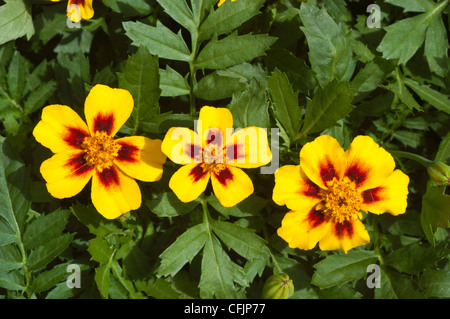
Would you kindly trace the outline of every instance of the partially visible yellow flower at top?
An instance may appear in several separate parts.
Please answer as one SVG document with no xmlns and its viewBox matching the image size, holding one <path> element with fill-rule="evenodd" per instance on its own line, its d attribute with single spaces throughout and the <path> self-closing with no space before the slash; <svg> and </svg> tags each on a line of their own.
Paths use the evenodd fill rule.
<svg viewBox="0 0 450 319">
<path fill-rule="evenodd" d="M 121 89 L 114 89 L 104 85 L 95 85 L 86 98 L 84 111 L 87 125 L 76 112 L 66 105 L 50 105 L 43 108 L 41 120 L 34 129 L 33 134 L 37 141 L 55 153 L 52 157 L 44 161 L 39 169 L 46 182 L 47 189 L 52 196 L 59 199 L 72 197 L 79 193 L 92 177 L 91 197 L 94 206 L 100 214 L 109 219 L 116 218 L 129 211 L 139 208 L 141 204 L 141 193 L 138 185 L 134 179 L 145 181 L 156 181 L 161 178 L 166 157 L 161 151 L 161 140 L 153 140 L 145 137 L 137 136 L 125 137 L 114 140 L 115 135 L 131 114 L 134 104 L 132 96 L 128 91 Z"/>
<path fill-rule="evenodd" d="M 84 19 L 87 20 L 92 18 L 94 14 L 92 3 L 93 0 L 68 0 L 67 9 L 67 16 L 74 22 L 78 22 L 82 20 L 80 19 Z M 49 1 L 55 2 L 59 2 L 62 0 L 51 0 Z"/>
<path fill-rule="evenodd" d="M 308 250 L 314 248 L 318 242 L 321 250 L 342 250 L 346 253 L 350 249 L 370 242 L 369 235 L 361 221 L 362 211 L 380 214 L 387 212 L 393 215 L 402 214 L 406 211 L 409 177 L 395 167 L 394 158 L 368 136 L 357 136 L 352 142 L 348 150 L 344 151 L 332 136 L 324 135 L 304 145 L 300 152 L 300 165 L 287 165 L 279 168 L 275 174 L 275 186 L 273 192 L 273 201 L 279 205 L 286 205 L 291 211 L 286 214 L 277 233 L 293 248 Z"/>
<path fill-rule="evenodd" d="M 225 3 L 226 0 L 220 0 L 218 4 L 219 8 L 223 3 Z M 231 0 L 233 2 L 237 0 Z"/>
<path fill-rule="evenodd" d="M 213 192 L 224 207 L 234 206 L 252 194 L 254 190 L 252 180 L 239 168 L 256 168 L 267 164 L 271 161 L 272 155 L 268 143 L 267 133 L 265 129 L 257 127 L 248 127 L 233 132 L 233 118 L 231 112 L 226 108 L 219 108 L 204 106 L 200 111 L 195 132 L 187 128 L 181 127 L 173 127 L 166 134 L 161 147 L 162 151 L 175 163 L 185 165 L 173 174 L 168 185 L 182 202 L 190 202 L 199 197 L 206 189 L 211 177 Z"/>
</svg>

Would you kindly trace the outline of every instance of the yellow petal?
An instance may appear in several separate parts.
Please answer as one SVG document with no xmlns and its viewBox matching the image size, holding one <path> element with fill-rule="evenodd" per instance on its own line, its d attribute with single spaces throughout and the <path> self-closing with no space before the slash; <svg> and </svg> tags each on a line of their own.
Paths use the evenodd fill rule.
<svg viewBox="0 0 450 319">
<path fill-rule="evenodd" d="M 268 141 L 267 132 L 265 129 L 257 127 L 248 127 L 234 132 L 231 136 L 226 139 L 226 144 L 225 148 L 226 154 L 226 164 L 242 168 L 256 168 L 267 164 L 271 161 L 272 156 Z"/>
<path fill-rule="evenodd" d="M 330 136 L 326 135 L 318 136 L 314 141 L 305 144 L 300 152 L 300 164 L 302 169 L 308 178 L 315 184 L 325 189 L 328 182 L 333 180 L 333 178 L 341 179 L 344 173 L 346 166 L 346 158 L 345 153 L 337 141 L 337 140 Z"/>
<path fill-rule="evenodd" d="M 133 178 L 144 181 L 151 182 L 159 180 L 161 178 L 163 171 L 163 165 L 166 161 L 166 157 L 161 150 L 161 140 L 153 140 L 145 137 L 137 136 L 132 136 L 119 139 L 115 141 L 120 147 L 118 154 L 114 161 L 114 162 L 124 173 Z"/>
<path fill-rule="evenodd" d="M 364 245 L 370 242 L 370 238 L 363 224 L 359 219 L 356 218 L 350 221 L 345 221 L 341 224 L 337 223 L 333 223 L 330 228 L 330 230 L 319 242 L 319 246 L 321 250 L 341 250 L 347 253 L 351 249 L 359 246 Z"/>
<path fill-rule="evenodd" d="M 117 167 L 113 165 L 109 168 L 105 169 L 101 172 L 94 170 L 91 193 L 92 203 L 99 213 L 108 219 L 113 219 L 118 217 L 125 213 L 139 208 L 141 204 L 141 193 L 138 185 L 134 179 L 121 172 Z"/>
<path fill-rule="evenodd" d="M 60 105 L 49 105 L 43 109 L 41 119 L 33 130 L 33 134 L 36 140 L 44 146 L 50 149 L 53 153 L 57 153 L 69 150 L 80 149 L 83 141 L 85 137 L 89 136 L 89 132 L 87 126 L 77 113 L 68 106 Z"/>
<path fill-rule="evenodd" d="M 319 194 L 320 188 L 307 178 L 300 166 L 288 165 L 279 168 L 275 174 L 275 185 L 273 191 L 273 201 L 280 206 L 285 205 L 290 209 L 294 211 L 307 212 L 311 210 L 314 206 L 320 202 L 321 198 Z"/>
<path fill-rule="evenodd" d="M 281 227 L 277 230 L 277 234 L 287 242 L 290 248 L 297 248 L 307 250 L 313 249 L 320 240 L 329 232 L 330 226 L 321 212 L 313 210 L 300 212 L 294 211 L 288 212 L 283 219 Z"/>
<path fill-rule="evenodd" d="M 97 84 L 92 88 L 85 101 L 85 116 L 91 134 L 98 131 L 104 131 L 110 136 L 114 136 L 120 128 L 127 120 L 131 114 L 134 104 L 132 96 L 127 90 L 111 88 L 105 85 Z"/>
<path fill-rule="evenodd" d="M 366 190 L 362 192 L 363 203 L 361 208 L 362 210 L 376 214 L 380 214 L 387 212 L 393 215 L 397 215 L 402 214 L 406 211 L 409 179 L 408 176 L 399 170 L 395 170 L 386 180 L 384 184 L 376 188 Z"/>
<path fill-rule="evenodd" d="M 68 1 L 67 10 L 67 16 L 74 22 L 78 22 L 82 19 L 86 19 L 87 20 L 92 18 L 94 14 L 94 12 L 92 4 L 92 0 L 70 0 Z"/>
<path fill-rule="evenodd" d="M 219 170 L 212 169 L 211 176 L 213 190 L 220 203 L 225 207 L 231 207 L 237 204 L 252 194 L 254 190 L 252 182 L 248 175 L 238 168 L 221 164 L 215 164 L 223 167 Z"/>
<path fill-rule="evenodd" d="M 181 127 L 172 127 L 166 134 L 162 143 L 161 148 L 162 152 L 175 163 L 179 164 L 202 163 L 202 146 L 200 137 L 193 131 L 187 128 Z"/>
<path fill-rule="evenodd" d="M 360 191 L 377 187 L 385 183 L 386 179 L 391 175 L 395 167 L 395 163 L 393 157 L 385 150 L 375 143 L 371 137 L 367 136 L 357 136 L 352 142 L 347 152 L 347 168 L 345 174 L 350 180 L 355 181 L 357 187 Z"/>
<path fill-rule="evenodd" d="M 178 198 L 183 202 L 189 202 L 194 200 L 198 198 L 205 190 L 209 181 L 210 173 L 208 169 L 205 169 L 203 164 L 192 163 L 194 164 L 188 164 L 178 169 L 172 176 L 169 182 L 169 186 L 173 191 Z"/>
<path fill-rule="evenodd" d="M 83 151 L 75 150 L 70 150 L 64 152 L 58 153 L 46 160 L 41 164 L 40 171 L 46 182 L 47 189 L 52 196 L 59 199 L 72 197 L 80 192 L 89 181 L 93 173 L 93 168 L 87 165 Z"/>
<path fill-rule="evenodd" d="M 231 112 L 226 108 L 218 108 L 207 106 L 201 108 L 199 113 L 199 117 L 197 122 L 196 129 L 197 134 L 199 135 L 203 142 L 202 146 L 204 147 L 208 142 L 211 135 L 211 129 L 216 129 L 220 130 L 221 134 L 222 140 L 225 140 L 227 136 L 227 132 L 230 135 L 233 127 L 233 118 Z"/>
</svg>

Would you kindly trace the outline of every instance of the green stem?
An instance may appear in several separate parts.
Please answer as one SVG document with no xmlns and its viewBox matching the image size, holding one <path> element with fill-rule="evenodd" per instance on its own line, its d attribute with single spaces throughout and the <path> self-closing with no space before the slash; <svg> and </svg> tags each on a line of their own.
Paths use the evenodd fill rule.
<svg viewBox="0 0 450 319">
<path fill-rule="evenodd" d="M 431 164 L 434 162 L 428 159 L 416 154 L 408 152 L 402 151 L 390 151 L 391 154 L 395 157 L 400 157 L 405 158 L 416 161 L 417 162 L 424 166 L 426 168 Z"/>
<path fill-rule="evenodd" d="M 199 37 L 199 26 L 200 22 L 198 22 L 196 27 L 191 33 L 191 41 L 192 45 L 191 50 L 191 54 L 189 62 L 190 74 L 189 78 L 190 92 L 190 116 L 194 116 L 196 112 L 196 100 L 195 96 L 194 89 L 197 83 L 196 76 L 196 71 L 197 71 L 195 66 L 199 47 L 198 39 Z"/>
</svg>

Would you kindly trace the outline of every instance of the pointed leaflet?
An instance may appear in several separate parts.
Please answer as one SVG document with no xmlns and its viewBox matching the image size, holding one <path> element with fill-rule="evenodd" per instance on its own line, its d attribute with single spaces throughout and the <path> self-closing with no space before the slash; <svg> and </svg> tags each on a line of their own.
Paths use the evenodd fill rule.
<svg viewBox="0 0 450 319">
<path fill-rule="evenodd" d="M 335 125 L 338 120 L 346 116 L 353 108 L 351 104 L 354 95 L 354 91 L 349 86 L 348 82 L 339 83 L 335 81 L 332 81 L 325 87 L 323 89 L 319 87 L 315 93 L 313 98 L 307 102 L 304 124 L 301 130 L 303 136 L 320 131 Z"/>
<path fill-rule="evenodd" d="M 387 32 L 377 48 L 378 51 L 383 53 L 383 58 L 390 59 L 399 59 L 398 64 L 405 64 L 416 52 L 422 44 L 425 38 L 426 30 L 433 19 L 436 19 L 448 4 L 447 0 L 433 6 L 433 8 L 427 8 L 428 11 L 410 18 L 406 18 L 384 28 Z"/>
<path fill-rule="evenodd" d="M 195 27 L 194 17 L 192 12 L 185 0 L 179 0 L 175 1 L 171 0 L 157 0 L 160 5 L 164 8 L 165 12 L 181 25 L 187 29 L 192 32 Z"/>
<path fill-rule="evenodd" d="M 230 257 L 226 254 L 217 238 L 210 231 L 203 252 L 201 271 L 201 275 L 199 284 L 200 292 L 200 297 L 208 299 L 215 297 L 221 299 L 237 298 L 237 290 L 234 284 L 236 282 L 243 286 L 247 285 L 243 269 L 231 261 Z"/>
<path fill-rule="evenodd" d="M 346 81 L 350 79 L 352 75 L 356 65 L 350 44 L 339 25 L 338 26 L 328 13 L 325 8 L 320 9 L 313 5 L 303 2 L 299 12 L 303 27 L 300 28 L 304 33 L 308 42 L 309 52 L 308 54 L 312 69 L 315 73 L 320 85 L 323 87 L 335 78 L 339 81 Z"/>
<path fill-rule="evenodd" d="M 213 38 L 200 52 L 197 58 L 195 66 L 198 69 L 223 69 L 234 65 L 253 60 L 255 58 L 264 55 L 266 50 L 275 42 L 276 38 L 266 35 L 255 35 L 247 34 L 240 36 L 235 32 L 222 39 Z"/>
<path fill-rule="evenodd" d="M 173 276 L 187 263 L 192 261 L 192 260 L 204 246 L 207 237 L 207 233 L 204 222 L 190 228 L 177 238 L 175 242 L 160 255 L 161 260 L 161 264 L 158 270 L 158 275 L 166 276 L 168 275 Z"/>
<path fill-rule="evenodd" d="M 389 3 L 396 6 L 402 7 L 404 8 L 404 12 L 425 12 L 431 10 L 435 7 L 435 3 L 432 2 L 434 1 L 428 0 L 385 0 L 386 3 Z"/>
<path fill-rule="evenodd" d="M 450 114 L 450 96 L 435 90 L 426 85 L 422 85 L 411 79 L 407 77 L 403 78 L 405 84 L 408 86 L 418 95 L 425 101 L 429 103 L 438 110 Z"/>
<path fill-rule="evenodd" d="M 269 88 L 273 104 L 273 111 L 276 118 L 290 137 L 290 138 L 294 138 L 300 130 L 301 124 L 301 109 L 298 104 L 298 91 L 294 92 L 286 74 L 276 69 L 272 73 L 268 80 Z"/>
<path fill-rule="evenodd" d="M 14 40 L 23 36 L 26 35 L 28 40 L 33 35 L 35 31 L 34 29 L 30 6 L 22 0 L 5 0 L 6 4 L 0 5 L 0 45 L 9 41 Z"/>
<path fill-rule="evenodd" d="M 426 33 L 424 56 L 426 57 L 429 66 L 431 71 L 444 78 L 448 71 L 448 35 L 444 24 L 440 16 L 435 16 L 437 17 L 432 18 Z"/>
<path fill-rule="evenodd" d="M 327 256 L 327 257 L 314 265 L 315 270 L 311 283 L 320 287 L 321 288 L 327 288 L 336 285 L 340 285 L 351 280 L 362 278 L 363 276 L 367 274 L 366 270 L 368 265 L 376 262 L 378 256 L 372 251 L 356 250 L 352 250 L 347 254 L 335 254 Z"/>
<path fill-rule="evenodd" d="M 264 3 L 265 0 L 241 0 L 231 4 L 229 0 L 208 15 L 201 25 L 199 31 L 199 36 L 200 40 L 210 39 L 214 34 L 221 35 L 229 32 L 238 27 L 251 18 L 260 13 L 260 9 Z"/>
<path fill-rule="evenodd" d="M 190 61 L 190 53 L 188 48 L 180 33 L 176 34 L 174 33 L 168 28 L 158 21 L 155 27 L 139 22 L 122 22 L 127 36 L 132 40 L 134 45 L 139 46 L 144 46 L 149 50 L 151 54 L 156 55 L 160 58 L 164 58 L 172 60 L 186 61 Z"/>
<path fill-rule="evenodd" d="M 158 102 L 161 91 L 159 87 L 159 70 L 158 57 L 151 55 L 145 47 L 139 47 L 138 51 L 127 60 L 123 73 L 118 73 L 119 85 L 122 89 L 126 89 L 132 94 L 134 102 L 134 107 L 130 118 L 133 120 L 134 134 L 137 132 L 140 122 L 150 121 L 154 116 L 160 114 L 159 109 Z"/>
</svg>

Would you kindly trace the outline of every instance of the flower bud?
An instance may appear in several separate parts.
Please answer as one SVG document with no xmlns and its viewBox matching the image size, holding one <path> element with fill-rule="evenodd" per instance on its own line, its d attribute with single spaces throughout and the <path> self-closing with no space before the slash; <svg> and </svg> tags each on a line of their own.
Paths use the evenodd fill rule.
<svg viewBox="0 0 450 319">
<path fill-rule="evenodd" d="M 294 290 L 294 286 L 292 281 L 286 273 L 280 273 L 282 274 L 273 275 L 269 277 L 266 281 L 264 285 L 263 292 L 263 299 L 287 299 L 293 294 Z"/>
<path fill-rule="evenodd" d="M 432 164 L 427 167 L 427 170 L 429 175 L 431 179 L 436 185 L 443 186 L 449 185 L 450 181 L 450 167 L 447 165 L 441 162 L 433 162 Z"/>
</svg>

